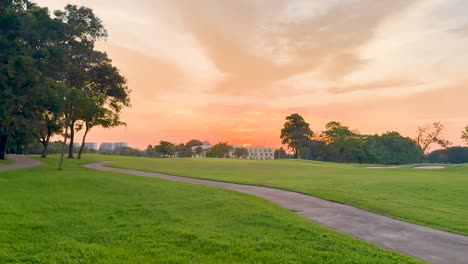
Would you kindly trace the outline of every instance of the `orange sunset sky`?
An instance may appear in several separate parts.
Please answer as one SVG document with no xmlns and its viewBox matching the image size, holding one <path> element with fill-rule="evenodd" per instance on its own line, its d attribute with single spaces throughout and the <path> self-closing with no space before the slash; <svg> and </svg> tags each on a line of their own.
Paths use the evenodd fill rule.
<svg viewBox="0 0 468 264">
<path fill-rule="evenodd" d="M 125 128 L 106 129 L 95 128 L 88 137 L 89 142 L 126 141 L 133 147 L 144 148 L 163 139 L 178 143 L 194 138 L 215 142 L 227 140 L 231 144 L 280 146 L 279 134 L 286 115 L 297 112 L 303 116 L 316 133 L 323 131 L 325 123 L 331 120 L 341 121 L 362 133 L 380 133 L 394 129 L 407 136 L 414 137 L 417 126 L 440 121 L 446 126 L 445 136 L 456 145 L 461 145 L 460 133 L 468 122 L 468 0 L 398 0 L 386 1 L 364 0 L 324 0 L 320 1 L 304 0 L 131 0 L 41 0 L 36 2 L 53 10 L 62 8 L 68 3 L 90 7 L 103 21 L 109 33 L 107 41 L 98 44 L 98 48 L 105 51 L 127 79 L 131 91 L 132 107 L 125 110 L 122 117 L 129 125 Z"/>
</svg>

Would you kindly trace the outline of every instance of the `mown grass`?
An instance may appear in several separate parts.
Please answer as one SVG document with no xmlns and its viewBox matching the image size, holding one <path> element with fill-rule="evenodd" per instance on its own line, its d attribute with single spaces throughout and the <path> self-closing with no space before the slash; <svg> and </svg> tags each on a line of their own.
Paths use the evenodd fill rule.
<svg viewBox="0 0 468 264">
<path fill-rule="evenodd" d="M 65 160 L 65 170 L 57 171 L 57 158 L 48 158 L 43 167 L 0 173 L 0 263 L 417 263 L 413 259 L 328 230 L 260 198 L 214 188 L 84 169 L 80 165 L 102 157 L 95 156 L 88 160 L 80 161 Z"/>
<path fill-rule="evenodd" d="M 6 159 L 4 160 L 0 160 L 0 166 L 13 164 L 14 162 L 14 161 L 10 159 Z"/>
<path fill-rule="evenodd" d="M 405 167 L 393 169 L 369 169 L 356 165 L 317 162 L 313 161 L 281 160 L 260 161 L 250 160 L 222 159 L 155 159 L 107 156 L 106 159 L 117 161 L 107 166 L 126 168 L 221 181 L 267 186 L 291 190 L 313 195 L 329 200 L 351 205 L 395 218 L 457 233 L 468 234 L 468 165 L 451 166 L 445 169 L 435 170 L 422 170 Z"/>
</svg>

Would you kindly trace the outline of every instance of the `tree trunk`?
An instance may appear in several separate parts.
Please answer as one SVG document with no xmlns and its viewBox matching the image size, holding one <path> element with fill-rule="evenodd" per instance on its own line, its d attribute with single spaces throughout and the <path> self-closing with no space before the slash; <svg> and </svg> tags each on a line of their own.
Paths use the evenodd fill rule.
<svg viewBox="0 0 468 264">
<path fill-rule="evenodd" d="M 43 150 L 41 156 L 41 158 L 46 158 L 47 156 L 48 145 L 50 140 L 50 135 L 48 135 L 46 139 L 42 142 L 41 142 L 43 145 Z"/>
<path fill-rule="evenodd" d="M 83 151 L 86 137 L 89 130 L 88 126 L 86 125 L 85 131 L 83 136 L 81 145 L 79 151 L 78 155 L 78 159 L 81 159 L 82 151 Z"/>
<path fill-rule="evenodd" d="M 298 159 L 298 151 L 295 147 L 294 151 L 294 155 L 295 159 Z"/>
<path fill-rule="evenodd" d="M 64 157 L 65 152 L 66 148 L 66 145 L 68 133 L 68 126 L 67 126 L 65 131 L 64 140 L 62 147 L 60 160 L 58 169 L 61 170 L 62 170 L 62 168 Z"/>
<path fill-rule="evenodd" d="M 4 160 L 6 155 L 6 150 L 8 135 L 4 134 L 0 134 L 0 160 Z"/>
<path fill-rule="evenodd" d="M 70 140 L 69 149 L 68 158 L 74 158 L 73 151 L 74 145 L 73 147 L 74 141 L 74 126 L 75 122 L 72 122 L 71 126 L 70 124 Z"/>
</svg>

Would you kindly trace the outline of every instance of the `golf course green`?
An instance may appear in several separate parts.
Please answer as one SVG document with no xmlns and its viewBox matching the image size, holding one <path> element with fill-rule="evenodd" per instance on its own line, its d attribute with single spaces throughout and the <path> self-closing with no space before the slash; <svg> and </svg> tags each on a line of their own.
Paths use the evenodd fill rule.
<svg viewBox="0 0 468 264">
<path fill-rule="evenodd" d="M 369 169 L 358 165 L 296 160 L 260 160 L 216 159 L 159 159 L 107 156 L 105 160 L 115 160 L 107 166 L 132 169 L 198 178 L 279 188 L 295 191 L 350 205 L 395 218 L 448 231 L 464 234 L 468 234 L 468 164 L 450 166 L 444 169 L 432 170 L 413 169 L 409 165 L 399 168 L 377 169 Z"/>
<path fill-rule="evenodd" d="M 98 160 L 116 159 L 124 165 L 128 163 L 160 162 L 169 166 L 169 162 L 180 162 L 187 165 L 188 160 L 144 160 L 92 155 L 82 160 L 66 160 L 63 171 L 57 171 L 58 156 L 52 156 L 44 161 L 44 166 L 0 173 L 0 263 L 221 263 L 420 263 L 412 258 L 388 251 L 348 236 L 339 234 L 304 219 L 289 211 L 257 197 L 214 188 L 91 170 L 83 168 L 83 164 Z"/>
</svg>

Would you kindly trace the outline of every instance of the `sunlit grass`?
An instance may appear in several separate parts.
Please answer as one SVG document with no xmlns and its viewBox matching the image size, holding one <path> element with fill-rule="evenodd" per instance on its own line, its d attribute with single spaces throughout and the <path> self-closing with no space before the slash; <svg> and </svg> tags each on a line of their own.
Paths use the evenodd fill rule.
<svg viewBox="0 0 468 264">
<path fill-rule="evenodd" d="M 296 191 L 351 205 L 371 211 L 407 221 L 464 234 L 468 234 L 468 168 L 466 164 L 454 165 L 444 169 L 434 170 L 420 170 L 405 166 L 393 169 L 369 169 L 358 165 L 316 162 L 315 161 L 281 160 L 262 161 L 227 159 L 156 159 L 106 156 L 106 160 L 116 160 L 107 166 L 119 167 L 164 173 L 168 174 L 223 181 L 273 187 Z"/>
<path fill-rule="evenodd" d="M 214 188 L 84 169 L 81 165 L 97 159 L 109 159 L 104 156 L 88 156 L 84 161 L 66 160 L 63 171 L 57 171 L 57 157 L 46 159 L 46 165 L 41 167 L 0 173 L 0 263 L 416 263 L 413 259 L 328 230 L 262 199 L 244 194 Z"/>
</svg>

